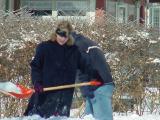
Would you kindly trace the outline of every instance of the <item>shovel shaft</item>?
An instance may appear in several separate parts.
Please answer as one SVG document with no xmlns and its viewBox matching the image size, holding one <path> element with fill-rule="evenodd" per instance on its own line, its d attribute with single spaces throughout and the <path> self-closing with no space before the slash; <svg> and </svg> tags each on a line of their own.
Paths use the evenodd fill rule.
<svg viewBox="0 0 160 120">
<path fill-rule="evenodd" d="M 90 82 L 85 82 L 87 83 L 80 83 L 68 85 L 64 85 L 52 87 L 43 88 L 43 91 L 47 91 L 58 90 L 62 89 L 73 88 L 77 87 L 86 86 L 90 85 Z"/>
</svg>

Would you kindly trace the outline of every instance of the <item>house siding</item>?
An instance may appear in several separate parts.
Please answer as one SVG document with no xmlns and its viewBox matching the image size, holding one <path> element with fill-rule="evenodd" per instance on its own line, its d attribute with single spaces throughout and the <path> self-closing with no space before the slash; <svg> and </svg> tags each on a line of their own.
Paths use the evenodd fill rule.
<svg viewBox="0 0 160 120">
<path fill-rule="evenodd" d="M 5 10 L 5 0 L 0 0 L 0 10 Z"/>
<path fill-rule="evenodd" d="M 20 9 L 20 0 L 14 0 L 14 7 L 13 8 L 15 12 L 17 10 Z"/>
<path fill-rule="evenodd" d="M 138 21 L 142 24 L 146 23 L 145 22 L 145 9 L 144 5 L 141 5 L 140 8 L 140 21 Z"/>
<path fill-rule="evenodd" d="M 124 2 L 130 4 L 134 4 L 134 0 L 124 0 Z"/>
<path fill-rule="evenodd" d="M 106 0 L 96 0 L 96 7 L 97 9 L 101 9 L 105 10 L 106 8 L 105 4 L 106 6 Z"/>
<path fill-rule="evenodd" d="M 150 3 L 156 3 L 157 2 L 158 3 L 159 2 L 160 4 L 160 0 L 149 0 Z"/>
</svg>

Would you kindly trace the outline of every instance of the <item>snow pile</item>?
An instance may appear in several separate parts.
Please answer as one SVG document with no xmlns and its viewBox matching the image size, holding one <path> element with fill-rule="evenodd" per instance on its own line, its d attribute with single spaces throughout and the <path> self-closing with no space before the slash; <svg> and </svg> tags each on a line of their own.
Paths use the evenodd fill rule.
<svg viewBox="0 0 160 120">
<path fill-rule="evenodd" d="M 20 117 L 8 118 L 0 119 L 1 120 L 95 120 L 92 115 L 84 116 L 84 118 L 75 118 L 69 117 L 71 118 L 63 117 L 55 117 L 53 116 L 47 119 L 41 118 L 41 117 L 37 115 L 33 115 L 33 116 L 24 117 Z M 123 115 L 119 115 L 118 113 L 114 113 L 114 115 L 113 120 L 160 120 L 160 115 L 152 115 L 154 114 L 146 115 L 148 114 L 141 116 L 139 116 L 135 114 L 125 115 L 121 114 Z"/>
<path fill-rule="evenodd" d="M 8 118 L 0 119 L 1 120 L 95 120 L 92 115 L 88 115 L 83 118 L 75 118 L 69 117 L 71 118 L 63 117 L 57 117 L 53 116 L 47 119 L 41 118 L 41 117 L 37 115 L 32 115 L 34 116 L 20 117 Z"/>
<path fill-rule="evenodd" d="M 156 58 L 152 61 L 150 62 L 154 63 L 160 63 L 160 59 L 158 58 Z"/>
<path fill-rule="evenodd" d="M 118 115 L 114 116 L 114 120 L 160 120 L 160 115 L 147 115 L 139 116 L 135 114 L 130 114 L 132 115 L 126 115 L 122 116 Z"/>
</svg>

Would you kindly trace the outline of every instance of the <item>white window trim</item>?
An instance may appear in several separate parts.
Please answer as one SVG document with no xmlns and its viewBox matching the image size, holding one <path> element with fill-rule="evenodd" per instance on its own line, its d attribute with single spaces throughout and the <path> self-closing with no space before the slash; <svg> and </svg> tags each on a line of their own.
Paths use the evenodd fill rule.
<svg viewBox="0 0 160 120">
<path fill-rule="evenodd" d="M 121 3 L 122 2 L 117 2 L 116 5 L 116 19 L 119 23 L 119 13 L 118 15 L 119 12 L 118 11 L 120 7 L 125 8 L 125 23 L 129 22 L 128 21 L 128 8 L 127 4 Z"/>
</svg>

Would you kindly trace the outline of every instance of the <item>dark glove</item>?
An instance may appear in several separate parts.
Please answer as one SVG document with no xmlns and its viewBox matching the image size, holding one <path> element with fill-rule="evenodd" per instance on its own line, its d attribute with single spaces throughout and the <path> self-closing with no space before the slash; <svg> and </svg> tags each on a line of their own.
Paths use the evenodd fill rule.
<svg viewBox="0 0 160 120">
<path fill-rule="evenodd" d="M 34 89 L 36 93 L 42 93 L 43 92 L 43 88 L 42 84 L 41 84 L 38 82 L 36 82 L 34 86 Z"/>
<path fill-rule="evenodd" d="M 90 88 L 92 87 L 90 86 L 83 86 L 85 87 L 81 87 L 80 89 L 83 97 L 87 97 L 92 98 L 94 97 L 94 90 Z"/>
</svg>

